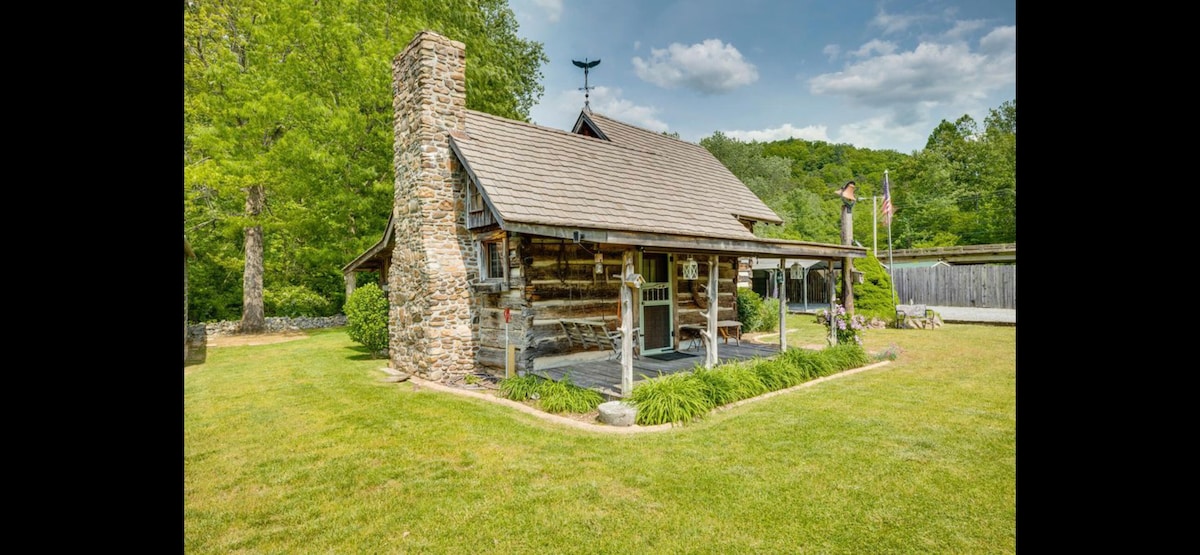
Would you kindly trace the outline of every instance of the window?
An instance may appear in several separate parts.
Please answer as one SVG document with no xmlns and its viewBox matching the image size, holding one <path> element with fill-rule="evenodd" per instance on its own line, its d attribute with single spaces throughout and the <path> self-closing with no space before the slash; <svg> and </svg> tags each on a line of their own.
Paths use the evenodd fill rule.
<svg viewBox="0 0 1200 555">
<path fill-rule="evenodd" d="M 482 277 L 485 279 L 505 279 L 505 252 L 503 241 L 487 241 L 482 243 L 482 253 L 483 257 L 482 264 Z"/>
</svg>

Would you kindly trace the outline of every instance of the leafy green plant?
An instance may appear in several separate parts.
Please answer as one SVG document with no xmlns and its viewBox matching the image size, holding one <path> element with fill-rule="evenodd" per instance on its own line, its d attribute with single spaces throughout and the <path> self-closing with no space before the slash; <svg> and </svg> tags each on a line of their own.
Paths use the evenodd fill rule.
<svg viewBox="0 0 1200 555">
<path fill-rule="evenodd" d="M 499 381 L 499 392 L 501 396 L 517 401 L 536 401 L 537 406 L 546 412 L 557 413 L 586 413 L 596 409 L 598 405 L 604 401 L 604 397 L 596 391 L 575 385 L 570 380 L 569 375 L 565 375 L 561 380 L 556 381 L 529 374 L 522 376 L 513 376 Z"/>
<path fill-rule="evenodd" d="M 895 304 L 891 280 L 886 268 L 879 261 L 872 252 L 868 250 L 866 258 L 858 259 L 853 262 L 854 268 L 864 273 L 864 283 L 853 286 L 855 312 L 867 318 L 877 317 L 886 321 L 895 317 Z"/>
<path fill-rule="evenodd" d="M 756 360 L 751 367 L 762 383 L 767 387 L 768 391 L 774 391 L 790 386 L 786 368 L 790 366 L 786 362 L 777 358 Z"/>
<path fill-rule="evenodd" d="M 759 310 L 758 321 L 758 326 L 750 331 L 769 332 L 778 331 L 779 319 L 780 301 L 776 298 L 768 298 L 762 300 Z"/>
<path fill-rule="evenodd" d="M 347 320 L 347 333 L 351 339 L 367 347 L 374 354 L 386 350 L 388 346 L 388 301 L 383 291 L 375 283 L 368 283 L 356 289 L 347 299 L 344 309 Z"/>
<path fill-rule="evenodd" d="M 903 351 L 897 344 L 891 343 L 888 348 L 873 355 L 873 359 L 879 361 L 887 360 L 892 361 L 896 360 Z"/>
<path fill-rule="evenodd" d="M 297 285 L 273 289 L 264 290 L 264 306 L 267 315 L 285 317 L 305 317 L 328 316 L 332 305 L 329 300 L 305 286 Z"/>
<path fill-rule="evenodd" d="M 702 390 L 712 406 L 721 406 L 735 402 L 739 400 L 736 378 L 732 373 L 716 369 L 707 369 L 702 366 L 697 365 L 692 372 L 694 379 L 700 382 Z"/>
<path fill-rule="evenodd" d="M 513 376 L 499 381 L 499 393 L 504 397 L 516 401 L 522 401 L 539 398 L 543 382 L 548 380 L 531 374 L 527 374 L 523 376 Z"/>
<path fill-rule="evenodd" d="M 832 346 L 822 350 L 821 352 L 832 365 L 835 369 L 834 372 L 864 366 L 870 363 L 871 359 L 862 346 L 857 343 L 847 342 Z"/>
<path fill-rule="evenodd" d="M 826 349 L 818 351 L 792 348 L 777 356 L 796 368 L 798 373 L 804 377 L 803 382 L 835 373 L 836 369 L 825 353 Z"/>
<path fill-rule="evenodd" d="M 742 324 L 742 330 L 748 332 L 757 330 L 760 325 L 760 321 L 762 312 L 762 298 L 750 288 L 740 287 L 737 290 L 737 315 L 738 319 Z"/>
<path fill-rule="evenodd" d="M 546 380 L 540 385 L 538 392 L 540 396 L 538 403 L 543 410 L 553 413 L 586 413 L 596 409 L 605 400 L 601 394 L 593 390 L 577 386 L 571 383 L 569 376 L 565 375 L 560 381 Z"/>
<path fill-rule="evenodd" d="M 827 328 L 835 329 L 838 344 L 853 342 L 861 346 L 862 342 L 860 334 L 866 327 L 866 320 L 862 315 L 858 314 L 851 316 L 846 313 L 845 307 L 838 303 L 834 303 L 833 308 L 820 311 L 819 317 Z"/>
<path fill-rule="evenodd" d="M 637 408 L 636 422 L 641 425 L 652 425 L 677 422 L 688 422 L 703 416 L 713 406 L 706 394 L 704 383 L 694 377 L 689 373 L 678 373 L 653 379 L 643 378 L 630 395 L 629 402 Z"/>
<path fill-rule="evenodd" d="M 768 387 L 763 383 L 761 379 L 751 368 L 752 361 L 738 361 L 740 362 L 728 363 L 717 367 L 713 370 L 725 376 L 732 384 L 732 391 L 735 401 L 755 397 L 769 391 Z"/>
</svg>

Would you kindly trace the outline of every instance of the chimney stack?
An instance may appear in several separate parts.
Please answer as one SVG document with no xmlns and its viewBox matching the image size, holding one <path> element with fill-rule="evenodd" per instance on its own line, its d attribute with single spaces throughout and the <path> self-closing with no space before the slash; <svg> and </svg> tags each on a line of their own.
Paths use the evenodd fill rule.
<svg viewBox="0 0 1200 555">
<path fill-rule="evenodd" d="M 450 132 L 465 132 L 466 89 L 465 84 L 465 45 L 428 30 L 420 32 L 393 61 L 393 79 L 395 196 L 393 205 L 395 247 L 387 280 L 389 287 L 389 356 L 391 366 L 431 380 L 441 380 L 475 371 L 478 330 L 473 321 L 467 270 L 476 266 L 473 242 L 462 218 L 467 180 L 465 173 L 449 147 Z"/>
</svg>

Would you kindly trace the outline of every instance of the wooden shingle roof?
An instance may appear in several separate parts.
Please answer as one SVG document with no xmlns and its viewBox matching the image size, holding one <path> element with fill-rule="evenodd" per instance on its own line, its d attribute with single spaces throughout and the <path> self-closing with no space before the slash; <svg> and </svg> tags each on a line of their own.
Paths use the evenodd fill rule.
<svg viewBox="0 0 1200 555">
<path fill-rule="evenodd" d="M 452 145 L 502 222 L 730 239 L 755 240 L 753 233 L 739 219 L 778 223 L 782 220 L 702 146 L 636 127 L 596 114 L 584 114 L 609 140 L 557 130 L 467 110 L 465 134 L 457 132 L 452 135 Z"/>
</svg>

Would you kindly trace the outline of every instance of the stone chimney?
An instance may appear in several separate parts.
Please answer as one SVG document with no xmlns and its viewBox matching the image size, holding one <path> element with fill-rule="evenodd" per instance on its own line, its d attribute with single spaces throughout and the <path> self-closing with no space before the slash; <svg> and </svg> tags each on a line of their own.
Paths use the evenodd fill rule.
<svg viewBox="0 0 1200 555">
<path fill-rule="evenodd" d="M 442 380 L 474 371 L 478 332 L 472 320 L 468 272 L 478 273 L 473 244 L 462 217 L 467 176 L 449 148 L 449 134 L 465 132 L 466 89 L 465 84 L 465 45 L 430 31 L 421 31 L 393 61 L 393 78 L 395 195 L 394 199 L 395 247 L 387 280 L 389 287 L 389 354 L 391 367 L 433 380 Z"/>
</svg>

